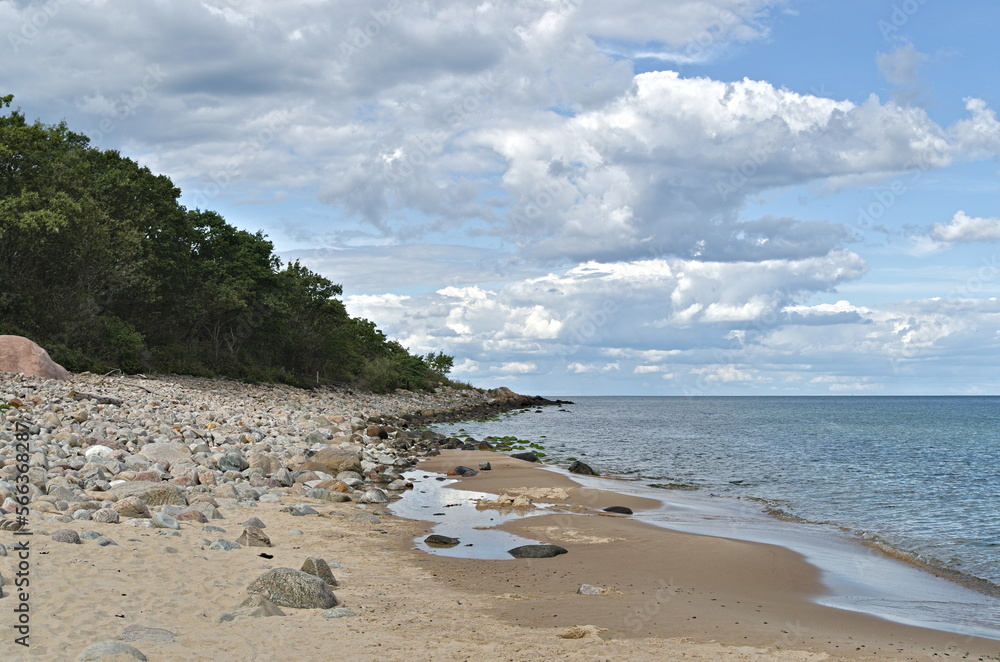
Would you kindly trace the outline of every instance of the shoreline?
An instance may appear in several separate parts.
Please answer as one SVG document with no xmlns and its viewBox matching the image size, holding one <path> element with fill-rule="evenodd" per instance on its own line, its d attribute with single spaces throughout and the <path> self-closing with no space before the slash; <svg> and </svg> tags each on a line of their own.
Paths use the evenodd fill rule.
<svg viewBox="0 0 1000 662">
<path fill-rule="evenodd" d="M 654 560 L 658 554 L 670 554 L 670 580 L 662 590 L 674 597 L 684 590 L 726 595 L 726 622 L 721 621 L 715 598 L 682 607 L 687 610 L 680 621 L 667 600 L 657 615 L 641 608 L 632 616 L 643 621 L 642 636 L 681 637 L 695 641 L 760 646 L 781 642 L 792 648 L 842 656 L 852 641 L 860 651 L 903 659 L 929 659 L 949 651 L 958 640 L 973 654 L 992 660 L 1000 649 L 999 640 L 895 622 L 866 613 L 820 603 L 826 591 L 819 569 L 800 554 L 779 544 L 748 541 L 669 529 L 642 520 L 641 497 L 597 490 L 591 485 L 607 479 L 597 479 L 582 487 L 571 477 L 517 460 L 493 460 L 494 470 L 474 477 L 459 477 L 444 490 L 524 493 L 542 487 L 567 489 L 569 497 L 563 500 L 537 499 L 560 507 L 589 508 L 590 513 L 544 513 L 501 524 L 499 528 L 568 548 L 569 554 L 534 562 L 529 583 L 545 585 L 545 579 L 534 572 L 542 564 L 551 564 L 552 572 L 575 577 L 567 583 L 598 583 L 617 558 L 629 568 L 628 573 L 611 572 L 611 578 L 633 585 L 655 586 L 665 576 Z M 636 609 L 635 595 L 615 587 L 618 612 L 610 618 L 582 604 L 583 599 L 600 600 L 603 596 L 567 596 L 552 600 L 553 585 L 533 597 L 560 605 L 569 620 L 596 619 L 608 638 L 627 637 L 628 609 Z M 434 473 L 456 463 L 469 466 L 496 454 L 444 451 L 441 456 L 420 462 L 418 470 Z M 443 567 L 476 575 L 479 587 L 500 562 L 434 556 Z M 637 505 L 635 517 L 609 515 L 592 510 L 616 502 Z M 712 559 L 723 578 L 712 577 L 715 571 L 700 564 L 698 559 Z M 502 608 L 495 612 L 518 624 L 524 623 Z M 573 567 L 573 553 L 587 556 Z M 673 553 L 680 546 L 688 552 Z M 475 571 L 477 564 L 488 570 Z"/>
</svg>

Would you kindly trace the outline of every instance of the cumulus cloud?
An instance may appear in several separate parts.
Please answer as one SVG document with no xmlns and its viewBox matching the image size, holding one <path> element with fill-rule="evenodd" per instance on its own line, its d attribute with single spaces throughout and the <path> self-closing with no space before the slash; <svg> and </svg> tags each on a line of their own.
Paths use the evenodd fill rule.
<svg viewBox="0 0 1000 662">
<path fill-rule="evenodd" d="M 961 210 L 955 214 L 950 223 L 946 224 L 938 223 L 934 224 L 931 230 L 933 238 L 942 242 L 952 243 L 991 242 L 1000 241 L 1000 218 L 971 217 Z"/>
<path fill-rule="evenodd" d="M 836 374 L 829 389 L 862 384 L 836 372 L 856 357 L 859 372 L 880 356 L 904 375 L 911 362 L 949 354 L 964 343 L 990 348 L 993 313 L 973 306 L 924 301 L 872 307 L 816 302 L 869 272 L 847 218 L 754 212 L 759 195 L 803 187 L 830 193 L 917 170 L 921 172 L 1000 155 L 1000 122 L 983 99 L 966 99 L 967 116 L 945 127 L 916 105 L 923 97 L 918 69 L 928 58 L 909 43 L 878 57 L 878 68 L 895 90 L 891 103 L 872 95 L 860 103 L 789 89 L 761 80 L 717 80 L 665 70 L 634 74 L 636 59 L 663 66 L 711 62 L 734 46 L 769 39 L 771 17 L 792 3 L 782 0 L 685 0 L 603 3 L 568 0 L 518 0 L 500 3 L 293 0 L 146 4 L 109 0 L 101 3 L 56 3 L 41 27 L 30 28 L 38 3 L 0 3 L 0 22 L 13 27 L 5 56 L 5 83 L 29 116 L 68 123 L 102 147 L 119 149 L 178 182 L 191 206 L 236 208 L 265 219 L 284 259 L 295 259 L 345 285 L 346 305 L 419 353 L 440 350 L 457 355 L 455 373 L 483 380 L 577 374 L 607 380 L 654 377 L 715 388 L 812 382 L 803 375 L 814 368 Z M 913 249 L 927 255 L 943 244 L 997 240 L 998 220 L 959 213 Z"/>
</svg>

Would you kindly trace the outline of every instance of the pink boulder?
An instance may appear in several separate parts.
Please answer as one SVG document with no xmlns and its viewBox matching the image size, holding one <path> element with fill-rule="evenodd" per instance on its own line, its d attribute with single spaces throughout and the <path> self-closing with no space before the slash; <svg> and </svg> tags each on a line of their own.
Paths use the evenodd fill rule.
<svg viewBox="0 0 1000 662">
<path fill-rule="evenodd" d="M 45 350 L 31 340 L 20 336 L 0 335 L 0 372 L 21 373 L 27 376 L 32 376 L 50 379 L 64 380 L 70 378 L 70 373 L 64 368 L 53 361 Z"/>
</svg>

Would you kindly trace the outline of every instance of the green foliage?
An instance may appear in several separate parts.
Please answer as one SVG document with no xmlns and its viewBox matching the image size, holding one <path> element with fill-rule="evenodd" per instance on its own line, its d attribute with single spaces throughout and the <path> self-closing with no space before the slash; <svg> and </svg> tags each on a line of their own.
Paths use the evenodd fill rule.
<svg viewBox="0 0 1000 662">
<path fill-rule="evenodd" d="M 350 383 L 383 392 L 401 388 L 431 388 L 445 381 L 454 359 L 439 352 L 417 357 L 387 337 L 370 321 L 350 317 L 339 299 L 343 288 L 296 262 L 282 266 L 265 235 L 237 229 L 213 211 L 186 208 L 179 203 L 180 192 L 167 177 L 156 175 L 116 152 L 90 148 L 89 139 L 61 125 L 29 124 L 19 110 L 0 114 L 0 294 L 0 331 L 27 336 L 47 347 L 52 357 L 71 370 L 169 372 L 305 385 Z M 0 96 L 0 109 L 9 108 L 14 97 Z"/>
</svg>

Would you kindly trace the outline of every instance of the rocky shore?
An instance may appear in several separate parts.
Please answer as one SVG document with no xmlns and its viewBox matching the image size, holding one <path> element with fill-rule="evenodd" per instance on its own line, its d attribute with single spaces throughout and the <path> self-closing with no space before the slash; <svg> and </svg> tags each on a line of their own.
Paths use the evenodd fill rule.
<svg viewBox="0 0 1000 662">
<path fill-rule="evenodd" d="M 420 427 L 427 422 L 484 416 L 515 408 L 556 404 L 503 390 L 442 389 L 435 393 L 399 392 L 383 396 L 340 390 L 315 391 L 172 376 L 145 377 L 78 374 L 59 382 L 0 372 L 0 509 L 0 660 L 238 660 L 320 659 L 402 661 L 433 659 L 479 660 L 594 659 L 781 660 L 932 660 L 945 653 L 992 661 L 996 642 L 903 626 L 814 604 L 821 587 L 817 572 L 794 553 L 776 547 L 672 532 L 641 522 L 628 513 L 661 506 L 659 502 L 581 486 L 562 473 L 489 450 L 489 443 L 448 438 Z M 464 548 L 476 530 L 492 529 L 501 499 L 526 497 L 550 506 L 498 527 L 537 542 L 525 558 L 453 558 L 417 549 L 432 533 Z M 425 512 L 456 525 L 437 532 L 433 522 L 394 513 L 433 494 L 439 500 Z M 460 527 L 462 513 L 475 516 L 475 526 Z M 443 487 L 446 472 L 457 482 Z"/>
</svg>

